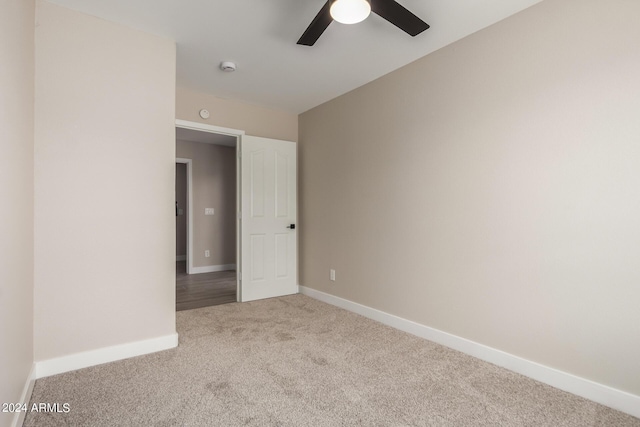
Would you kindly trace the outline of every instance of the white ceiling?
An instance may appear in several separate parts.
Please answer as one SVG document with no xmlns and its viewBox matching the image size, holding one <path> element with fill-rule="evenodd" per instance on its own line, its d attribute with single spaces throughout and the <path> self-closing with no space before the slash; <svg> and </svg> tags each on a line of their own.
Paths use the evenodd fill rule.
<svg viewBox="0 0 640 427">
<path fill-rule="evenodd" d="M 333 22 L 313 47 L 300 46 L 295 43 L 323 5 L 324 0 L 50 0 L 57 4 L 134 28 L 173 39 L 177 42 L 177 85 L 217 96 L 300 113 L 373 80 L 440 48 L 535 4 L 542 0 L 397 0 L 405 7 L 432 26 L 414 39 L 375 14 L 360 24 L 346 25 Z M 234 73 L 225 73 L 218 68 L 221 61 L 235 61 L 238 67 Z"/>
</svg>

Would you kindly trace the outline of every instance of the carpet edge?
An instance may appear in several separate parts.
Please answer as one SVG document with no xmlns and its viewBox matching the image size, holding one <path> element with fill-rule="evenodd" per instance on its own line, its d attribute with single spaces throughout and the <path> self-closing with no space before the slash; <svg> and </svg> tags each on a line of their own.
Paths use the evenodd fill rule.
<svg viewBox="0 0 640 427">
<path fill-rule="evenodd" d="M 445 346 L 528 377 L 559 389 L 615 409 L 640 419 L 640 396 L 636 395 L 525 359 L 503 351 L 397 316 L 342 298 L 301 285 L 299 285 L 300 293 L 307 296 L 374 320 L 394 328 Z"/>
<path fill-rule="evenodd" d="M 42 378 L 66 372 L 147 354 L 169 349 L 174 348 L 178 346 L 178 334 L 175 333 L 167 335 L 138 341 L 130 343 L 116 345 L 72 354 L 56 358 L 39 361 L 35 362 L 35 379 Z"/>
</svg>

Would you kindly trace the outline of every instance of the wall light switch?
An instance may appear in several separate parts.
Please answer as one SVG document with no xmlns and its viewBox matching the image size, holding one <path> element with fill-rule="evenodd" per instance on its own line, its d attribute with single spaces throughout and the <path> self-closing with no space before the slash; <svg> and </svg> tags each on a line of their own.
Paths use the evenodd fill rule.
<svg viewBox="0 0 640 427">
<path fill-rule="evenodd" d="M 214 215 L 214 208 L 205 208 L 205 215 Z"/>
<path fill-rule="evenodd" d="M 205 257 L 210 257 L 210 252 L 209 250 L 205 250 Z"/>
<path fill-rule="evenodd" d="M 336 273 L 334 269 L 330 269 L 330 279 L 331 281 L 335 281 L 336 279 Z"/>
</svg>

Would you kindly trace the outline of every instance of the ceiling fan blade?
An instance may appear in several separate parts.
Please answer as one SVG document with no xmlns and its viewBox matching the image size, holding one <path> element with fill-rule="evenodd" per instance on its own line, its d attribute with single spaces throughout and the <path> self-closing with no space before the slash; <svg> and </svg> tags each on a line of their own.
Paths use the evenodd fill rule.
<svg viewBox="0 0 640 427">
<path fill-rule="evenodd" d="M 330 14 L 330 9 L 332 0 L 328 0 L 307 28 L 297 43 L 297 44 L 309 46 L 313 46 L 322 34 L 333 20 Z"/>
<path fill-rule="evenodd" d="M 422 20 L 394 0 L 370 0 L 372 11 L 412 36 L 416 36 L 430 27 L 427 23 Z"/>
</svg>

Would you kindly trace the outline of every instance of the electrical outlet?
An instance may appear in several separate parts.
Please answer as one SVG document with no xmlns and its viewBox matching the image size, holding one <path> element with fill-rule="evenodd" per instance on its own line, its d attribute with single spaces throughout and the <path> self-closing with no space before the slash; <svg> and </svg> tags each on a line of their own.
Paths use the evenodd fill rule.
<svg viewBox="0 0 640 427">
<path fill-rule="evenodd" d="M 205 250 L 205 257 L 210 257 L 210 250 Z"/>
<path fill-rule="evenodd" d="M 336 279 L 336 273 L 334 269 L 330 269 L 330 279 L 331 281 L 335 281 Z"/>
</svg>

